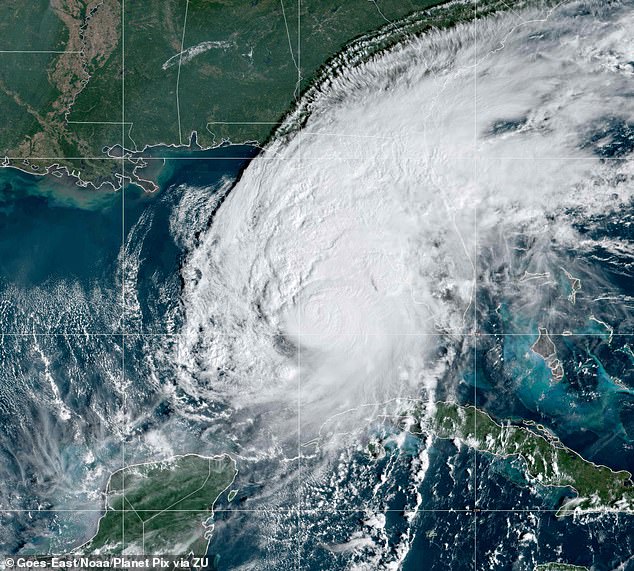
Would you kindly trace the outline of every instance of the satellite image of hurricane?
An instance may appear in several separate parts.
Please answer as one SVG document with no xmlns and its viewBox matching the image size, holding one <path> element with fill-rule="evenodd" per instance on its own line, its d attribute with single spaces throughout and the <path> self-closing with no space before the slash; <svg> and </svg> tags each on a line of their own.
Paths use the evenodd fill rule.
<svg viewBox="0 0 634 571">
<path fill-rule="evenodd" d="M 9 0 L 3 8 L 0 85 L 2 163 L 0 186 L 0 567 L 202 568 L 211 570 L 634 571 L 634 4 L 629 0 L 500 1 L 234 0 Z"/>
</svg>

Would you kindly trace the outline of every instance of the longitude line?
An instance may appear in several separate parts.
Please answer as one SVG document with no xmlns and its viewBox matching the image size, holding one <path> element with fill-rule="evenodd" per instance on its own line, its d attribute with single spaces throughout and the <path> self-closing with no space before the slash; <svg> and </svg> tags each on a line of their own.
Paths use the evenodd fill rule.
<svg viewBox="0 0 634 571">
<path fill-rule="evenodd" d="M 473 123 L 474 132 L 473 136 L 474 154 L 474 179 L 476 200 L 474 206 L 474 262 L 473 266 L 474 276 L 473 309 L 474 325 L 474 342 L 473 353 L 474 385 L 473 404 L 477 407 L 477 375 L 478 321 L 477 317 L 478 257 L 478 194 L 479 190 L 478 179 L 477 144 L 477 75 L 478 45 L 477 16 L 478 0 L 474 0 L 473 28 L 474 32 L 474 93 L 473 110 L 474 114 Z M 474 448 L 473 456 L 474 460 L 474 530 L 473 559 L 474 571 L 478 570 L 477 553 L 478 523 L 478 503 L 477 492 L 478 488 L 477 473 L 477 464 L 478 458 L 476 449 Z M 474 415 L 474 438 L 477 438 L 477 415 Z"/>
<path fill-rule="evenodd" d="M 126 500 L 125 478 L 126 456 L 125 446 L 127 431 L 127 396 L 125 372 L 126 330 L 125 299 L 125 283 L 126 277 L 125 254 L 125 132 L 125 0 L 121 0 L 121 39 L 122 51 L 121 62 L 122 66 L 121 81 L 121 148 L 121 222 L 121 316 L 122 346 L 122 370 L 121 374 L 122 382 L 123 435 L 122 442 L 122 492 L 124 505 Z M 122 555 L 125 550 L 125 513 L 122 513 Z"/>
<path fill-rule="evenodd" d="M 301 428 L 301 347 L 302 341 L 301 318 L 302 306 L 301 301 L 301 287 L 302 289 L 300 264 L 298 262 L 297 267 L 300 272 L 299 288 L 298 293 L 298 328 L 299 338 L 297 355 L 298 363 L 297 427 L 298 465 L 298 514 L 297 537 L 297 571 L 301 570 L 302 546 L 302 471 Z M 301 98 L 301 0 L 297 0 L 297 84 L 295 92 L 296 104 L 297 106 Z M 301 115 L 298 113 L 298 170 L 300 185 L 302 181 L 301 175 L 302 171 L 302 156 L 301 152 L 302 130 Z M 300 252 L 299 233 L 296 246 L 296 250 L 298 257 Z"/>
<path fill-rule="evenodd" d="M 181 121 L 180 110 L 179 91 L 181 68 L 183 55 L 185 35 L 186 29 L 188 12 L 189 0 L 186 0 L 185 12 L 184 19 L 182 36 L 181 41 L 181 48 L 177 75 L 176 88 L 177 117 L 178 121 L 179 137 L 179 144 L 182 145 L 182 138 Z"/>
</svg>

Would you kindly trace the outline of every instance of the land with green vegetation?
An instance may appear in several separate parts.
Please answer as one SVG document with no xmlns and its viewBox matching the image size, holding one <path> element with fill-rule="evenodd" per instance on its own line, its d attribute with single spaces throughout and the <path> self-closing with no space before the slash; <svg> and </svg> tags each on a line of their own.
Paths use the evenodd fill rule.
<svg viewBox="0 0 634 571">
<path fill-rule="evenodd" d="M 226 142 L 267 141 L 299 96 L 326 72 L 336 72 L 342 62 L 336 56 L 347 45 L 355 65 L 382 50 L 433 28 L 443 28 L 475 17 L 472 1 L 448 3 L 444 0 L 317 0 L 305 3 L 288 0 L 147 0 L 140 2 L 113 0 L 36 0 L 26 5 L 20 0 L 8 0 L 0 4 L 0 27 L 2 34 L 0 61 L 0 111 L 11 119 L 0 126 L 0 149 L 6 164 L 35 172 L 44 172 L 53 164 L 66 168 L 80 178 L 97 184 L 108 180 L 118 186 L 122 173 L 148 189 L 154 188 L 156 169 L 137 170 L 140 152 L 154 145 L 188 145 L 193 131 L 203 148 Z M 481 0 L 478 4 L 478 17 L 509 8 L 503 0 Z M 514 4 L 514 10 L 538 1 L 526 0 Z M 121 147 L 126 149 L 126 159 L 121 159 Z"/>
<path fill-rule="evenodd" d="M 112 474 L 105 490 L 105 513 L 99 522 L 98 531 L 92 539 L 75 550 L 75 554 L 114 556 L 123 554 L 130 555 L 163 555 L 204 557 L 206 553 L 213 506 L 216 500 L 232 483 L 237 473 L 234 461 L 229 456 L 206 457 L 190 454 L 163 461 L 129 466 Z"/>
<path fill-rule="evenodd" d="M 576 497 L 567 499 L 559 509 L 557 515 L 562 516 L 589 511 L 616 510 L 625 511 L 634 509 L 634 490 L 630 473 L 626 471 L 614 471 L 605 466 L 597 465 L 584 459 L 577 453 L 567 448 L 557 439 L 541 434 L 522 426 L 497 423 L 486 413 L 472 406 L 463 406 L 439 401 L 431 415 L 419 408 L 408 426 L 412 433 L 419 434 L 431 431 L 439 437 L 456 439 L 477 450 L 500 457 L 520 457 L 524 462 L 526 475 L 542 485 L 573 488 Z"/>
</svg>

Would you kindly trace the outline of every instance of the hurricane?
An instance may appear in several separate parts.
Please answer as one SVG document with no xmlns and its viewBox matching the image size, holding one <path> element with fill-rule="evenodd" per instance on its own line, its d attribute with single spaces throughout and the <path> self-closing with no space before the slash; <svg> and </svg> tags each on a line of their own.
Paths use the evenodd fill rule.
<svg viewBox="0 0 634 571">
<path fill-rule="evenodd" d="M 462 372 L 495 334 L 526 336 L 537 326 L 557 336 L 581 331 L 588 318 L 614 333 L 631 331 L 631 303 L 617 276 L 631 273 L 632 248 L 628 236 L 607 235 L 608 222 L 631 211 L 633 130 L 631 12 L 619 3 L 580 2 L 497 16 L 403 41 L 388 51 L 340 69 L 325 82 L 313 84 L 261 155 L 254 159 L 222 203 L 182 269 L 184 324 L 174 355 L 181 390 L 199 400 L 224 400 L 251 428 L 245 450 L 275 450 L 287 471 L 290 462 L 308 483 L 280 491 L 282 505 L 298 500 L 308 512 L 321 500 L 335 509 L 373 502 L 350 481 L 351 448 L 378 423 L 422 402 L 431 409 L 436 398 L 455 398 L 465 390 Z M 388 550 L 357 568 L 392 568 L 411 547 L 412 538 L 401 541 L 401 556 Z M 332 549 L 336 552 L 368 553 L 372 542 L 363 534 Z M 410 481 L 422 482 L 428 461 L 424 451 L 409 461 Z M 307 499 L 322 485 L 330 499 Z M 405 510 L 416 510 L 425 500 L 413 497 Z M 364 522 L 365 529 L 384 528 Z"/>
<path fill-rule="evenodd" d="M 500 16 L 407 42 L 379 57 L 341 73 L 336 80 L 314 87 L 300 105 L 309 114 L 302 127 L 271 143 L 247 169 L 214 216 L 214 220 L 183 268 L 184 324 L 176 358 L 182 360 L 183 382 L 196 395 L 217 394 L 240 408 L 257 404 L 295 409 L 300 386 L 303 423 L 316 429 L 327 416 L 355 406 L 435 392 L 437 343 L 472 343 L 476 333 L 527 333 L 526 323 L 536 323 L 560 333 L 574 325 L 566 299 L 559 303 L 549 285 L 576 275 L 590 292 L 616 293 L 605 277 L 582 261 L 600 250 L 623 258 L 632 253 L 626 240 L 593 237 L 587 229 L 631 205 L 631 107 L 626 105 L 632 73 L 626 33 L 632 14 L 609 5 L 575 4 L 550 10 Z M 630 317 L 615 297 L 596 303 L 593 311 L 626 332 Z M 513 318 L 494 320 L 501 303 Z M 605 109 L 624 109 L 622 117 L 605 117 Z"/>
<path fill-rule="evenodd" d="M 84 505 L 98 496 L 107 472 L 118 464 L 120 435 L 128 463 L 187 453 L 231 455 L 238 473 L 230 495 L 215 504 L 209 548 L 224 569 L 411 569 L 425 556 L 433 569 L 533 568 L 545 552 L 552 560 L 583 545 L 616 569 L 631 553 L 631 520 L 615 528 L 618 512 L 555 519 L 564 491 L 527 475 L 519 459 L 475 453 L 473 442 L 412 430 L 414 416 L 432 418 L 439 403 L 459 403 L 526 426 L 558 447 L 568 446 L 592 462 L 632 470 L 632 327 L 634 92 L 634 10 L 629 2 L 581 0 L 519 8 L 419 34 L 400 33 L 399 23 L 389 22 L 379 40 L 398 38 L 379 49 L 369 49 L 376 36 L 360 37 L 327 63 L 295 103 L 264 148 L 211 184 L 185 177 L 159 193 L 153 215 L 147 211 L 127 226 L 110 283 L 86 286 L 58 281 L 59 297 L 77 304 L 84 323 L 100 318 L 123 326 L 118 346 L 109 349 L 97 338 L 54 339 L 30 346 L 45 399 L 36 400 L 37 388 L 25 385 L 23 399 L 37 401 L 7 439 L 25 438 L 32 421 L 49 428 L 24 440 L 38 453 L 6 465 L 7 482 L 43 469 L 54 490 L 37 480 L 43 506 Z M 80 523 L 63 520 L 59 529 L 89 539 L 97 518 L 88 515 Z M 86 391 L 79 370 L 86 365 L 104 380 L 96 392 Z M 77 366 L 58 374 L 53 357 L 69 350 Z M 3 495 L 33 511 L 20 487 Z M 30 318 L 50 322 L 47 308 L 34 307 Z M 619 535 L 615 551 L 601 540 L 607 532 Z M 82 421 L 76 411 L 87 404 L 92 415 Z M 18 531 L 6 541 L 25 546 Z M 90 317 L 91 296 L 97 301 L 98 315 Z M 10 379 L 21 384 L 19 367 Z M 233 144 L 219 147 L 230 156 Z"/>
</svg>

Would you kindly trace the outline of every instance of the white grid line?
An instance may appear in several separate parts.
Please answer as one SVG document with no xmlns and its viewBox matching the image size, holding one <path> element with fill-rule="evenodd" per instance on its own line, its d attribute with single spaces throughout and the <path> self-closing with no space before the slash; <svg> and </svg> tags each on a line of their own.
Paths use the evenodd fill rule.
<svg viewBox="0 0 634 571">
<path fill-rule="evenodd" d="M 132 122 L 123 123 L 122 121 L 81 121 L 67 120 L 66 123 L 71 124 L 85 124 L 108 125 L 117 125 L 126 124 L 131 125 L 134 123 Z M 119 159 L 121 157 L 111 157 Z M 107 156 L 103 158 L 108 158 Z"/>
<path fill-rule="evenodd" d="M 122 306 L 121 311 L 122 321 L 121 326 L 124 333 L 126 332 L 125 295 L 126 272 L 125 255 L 125 162 L 125 129 L 126 125 L 125 116 L 125 0 L 121 0 L 121 27 L 122 65 L 121 82 L 122 86 L 121 105 L 121 176 L 121 274 L 121 300 Z M 123 433 L 122 444 L 122 487 L 123 503 L 126 503 L 126 490 L 125 486 L 126 474 L 126 451 L 125 446 L 128 428 L 127 403 L 127 392 L 125 370 L 126 335 L 122 339 L 122 370 L 121 374 L 122 380 Z M 122 555 L 125 551 L 125 514 L 122 518 Z"/>
<path fill-rule="evenodd" d="M 269 121 L 208 121 L 207 123 L 208 127 L 210 125 L 276 125 L 280 124 L 280 121 L 273 121 L 267 122 Z"/>
<path fill-rule="evenodd" d="M 43 333 L 34 335 L 59 336 L 103 336 L 122 337 L 123 342 L 122 361 L 124 431 L 122 445 L 123 469 L 123 498 L 125 502 L 125 469 L 126 465 L 125 448 L 127 429 L 127 407 L 125 377 L 125 338 L 130 336 L 143 337 L 157 337 L 162 336 L 177 337 L 181 334 L 133 332 L 127 332 L 125 302 L 125 191 L 122 183 L 121 231 L 122 297 L 122 333 Z M 302 542 L 301 525 L 303 513 L 360 513 L 363 509 L 324 508 L 312 509 L 303 507 L 302 499 L 301 412 L 301 342 L 297 350 L 298 368 L 298 459 L 299 473 L 298 506 L 297 568 L 301 570 Z M 489 509 L 477 507 L 477 463 L 474 457 L 474 509 L 420 509 L 419 512 L 438 513 L 528 513 L 557 513 L 558 509 Z M 476 341 L 474 352 L 474 405 L 477 405 L 477 337 L 531 336 L 537 333 L 478 333 L 477 302 L 477 265 L 474 270 L 474 333 L 456 334 L 466 337 L 474 337 Z M 122 124 L 121 146 L 125 148 L 125 125 L 130 123 L 125 123 L 125 0 L 122 0 L 121 16 L 122 38 L 122 122 L 96 122 L 102 124 Z M 474 15 L 473 19 L 475 44 L 474 87 L 474 137 L 477 141 L 475 122 L 477 118 L 477 0 L 474 0 Z M 592 157 L 481 157 L 485 160 L 589 160 L 595 162 L 600 159 Z M 102 509 L 45 510 L 7 509 L 0 508 L 0 513 L 75 512 L 102 513 Z M 245 157 L 149 157 L 141 157 L 146 160 L 245 160 Z M 297 61 L 299 87 L 301 84 L 301 0 L 298 0 Z M 284 513 L 292 512 L 292 508 L 263 508 L 259 509 L 214 509 L 214 512 L 244 512 L 253 513 L 277 511 Z M 300 338 L 318 334 L 301 333 L 301 285 L 298 295 L 298 321 Z M 121 160 L 122 181 L 125 180 L 125 157 L 94 157 L 93 160 Z M 34 51 L 0 50 L 1 53 L 82 53 L 67 51 Z M 583 337 L 601 337 L 600 334 L 549 333 L 550 336 Z M 633 510 L 588 510 L 587 513 L 634 514 Z M 302 126 L 299 119 L 298 130 L 299 167 L 301 171 L 303 158 L 301 154 Z M 474 566 L 477 570 L 477 517 L 474 521 Z M 169 509 L 165 510 L 143 510 L 162 512 L 189 512 L 208 513 L 208 510 L 187 510 Z M 216 124 L 278 124 L 273 122 L 216 122 Z M 475 263 L 477 264 L 477 208 L 474 212 L 475 228 Z M 182 143 L 177 79 L 176 93 L 179 129 L 179 139 Z M 439 336 L 443 333 L 401 333 L 392 335 Z M 306 160 L 365 160 L 358 157 L 327 158 Z M 57 160 L 52 157 L 24 157 L 28 160 Z M 0 335 L 33 336 L 32 333 L 0 333 Z M 186 0 L 185 19 L 182 42 L 184 42 L 185 30 L 189 0 Z M 474 157 L 475 181 L 477 187 L 477 152 Z M 125 517 L 122 521 L 122 535 L 125 548 Z M 121 513 L 135 512 L 134 509 L 112 510 Z M 367 335 L 359 333 L 339 333 L 334 335 Z M 634 335 L 614 333 L 613 336 L 631 337 Z M 402 510 L 385 509 L 384 512 L 401 512 Z M 289 159 L 272 157 L 267 160 L 287 160 Z M 621 158 L 609 158 L 601 160 L 629 160 Z M 474 417 L 475 429 L 477 433 L 477 417 Z M 77 157 L 82 160 L 91 160 L 87 157 Z M 66 156 L 58 160 L 71 160 Z M 96 123 L 92 122 L 70 122 L 75 123 Z"/>
<path fill-rule="evenodd" d="M 303 285 L 300 278 L 299 284 L 298 299 L 298 326 L 299 338 L 297 354 L 298 358 L 298 387 L 297 402 L 298 406 L 297 417 L 298 434 L 297 438 L 298 452 L 297 450 L 298 462 L 298 515 L 297 538 L 297 570 L 301 571 L 302 553 L 303 544 L 302 539 L 302 488 L 303 484 L 301 428 L 301 383 L 302 379 L 301 364 L 302 310 L 302 289 Z M 301 71 L 301 0 L 297 0 L 297 59 L 296 63 L 297 73 L 297 82 L 295 90 L 295 94 L 296 104 L 299 104 L 301 96 L 301 82 L 302 78 Z M 301 117 L 298 113 L 298 164 L 299 172 L 302 173 L 302 128 Z M 298 228 L 298 243 L 295 252 L 300 253 L 299 234 Z"/>
<path fill-rule="evenodd" d="M 474 116 L 473 120 L 474 170 L 474 182 L 477 193 L 479 189 L 477 173 L 477 151 L 478 147 L 477 142 L 477 0 L 473 1 L 473 34 L 474 44 L 473 48 L 474 56 L 473 68 L 474 72 L 473 81 L 473 110 Z M 477 203 L 474 208 L 474 271 L 473 306 L 474 333 L 478 331 L 477 314 L 477 278 L 478 256 L 478 232 Z M 475 447 L 472 451 L 473 471 L 473 509 L 477 509 L 478 502 L 477 491 L 478 482 L 477 475 L 477 467 L 478 455 Z M 477 406 L 477 336 L 474 336 L 473 353 L 472 361 L 474 379 L 473 398 L 473 405 Z M 474 516 L 473 523 L 473 565 L 474 571 L 478 570 L 477 557 L 477 534 L 478 518 Z M 474 415 L 474 435 L 477 439 L 477 415 Z"/>
<path fill-rule="evenodd" d="M 458 513 L 474 515 L 486 513 L 530 513 L 535 514 L 539 513 L 548 514 L 561 512 L 561 509 L 531 508 L 480 508 L 474 509 L 469 508 L 426 508 L 416 510 L 423 513 Z M 296 514 L 298 510 L 294 507 L 285 508 L 277 506 L 247 509 L 243 508 L 214 508 L 212 513 L 273 513 Z M 104 514 L 104 509 L 22 509 L 0 508 L 0 514 L 27 513 L 31 514 L 44 513 L 93 513 Z M 301 509 L 303 513 L 365 513 L 374 506 L 361 506 L 357 508 L 333 508 L 323 507 Z M 580 515 L 590 514 L 634 516 L 634 510 L 619 510 L 592 509 L 583 511 Z M 140 509 L 145 513 L 198 513 L 211 514 L 210 509 L 195 510 L 191 509 L 168 509 L 158 510 Z M 107 513 L 136 513 L 134 508 L 127 509 L 109 509 Z M 403 509 L 385 508 L 382 512 L 403 514 Z M 575 516 L 562 516 L 568 518 L 572 518 Z"/>
<path fill-rule="evenodd" d="M 522 333 L 481 333 L 448 331 L 435 333 L 427 332 L 397 333 L 347 332 L 335 333 L 313 333 L 307 332 L 297 333 L 297 337 L 307 337 L 311 338 L 318 337 L 326 338 L 349 337 L 427 337 L 436 338 L 446 336 L 452 336 L 456 338 L 463 338 L 476 337 L 483 338 L 490 337 L 494 338 L 509 337 L 531 337 L 540 335 L 537 331 Z M 0 332 L 0 338 L 5 337 L 80 337 L 128 337 L 135 338 L 170 337 L 177 338 L 186 334 L 182 333 L 148 332 L 113 332 L 109 333 L 97 332 L 77 332 L 73 331 L 67 332 L 59 332 Z M 548 336 L 572 338 L 580 337 L 597 338 L 613 337 L 634 338 L 634 333 L 554 333 L 549 331 Z M 277 337 L 273 334 L 269 334 L 273 340 Z M 224 335 L 219 332 L 219 336 Z"/>
<path fill-rule="evenodd" d="M 136 151 L 134 155 L 126 159 L 133 163 L 138 160 L 148 161 L 157 160 L 163 161 L 172 160 L 199 160 L 203 161 L 226 160 L 276 161 L 296 161 L 293 157 L 273 156 L 256 156 L 251 158 L 243 156 L 225 156 L 221 157 L 207 156 L 162 156 L 146 154 L 142 151 Z M 548 161 L 571 161 L 596 163 L 609 162 L 630 162 L 634 159 L 609 157 L 604 158 L 592 157 L 541 156 L 533 157 L 501 156 L 480 156 L 476 159 L 482 162 L 515 161 L 531 161 L 535 162 Z M 0 156 L 0 160 L 28 162 L 41 160 L 52 161 L 72 161 L 105 160 L 120 161 L 122 157 L 116 156 L 76 156 L 64 157 L 54 156 L 50 157 L 42 156 Z M 331 162 L 354 161 L 367 161 L 368 157 L 358 156 L 340 156 L 310 157 L 303 156 L 303 162 Z M 398 156 L 399 160 L 411 162 L 424 162 L 419 156 Z M 474 156 L 470 155 L 451 156 L 453 161 L 469 161 L 474 160 Z M 374 161 L 386 160 L 395 160 L 391 157 L 373 157 Z M 0 163 L 0 167 L 21 167 L 17 164 L 13 165 Z M 211 148 L 200 152 L 215 150 Z M 122 122 L 114 122 L 115 126 Z"/>
<path fill-rule="evenodd" d="M 559 157 L 555 156 L 545 157 L 482 156 L 476 157 L 469 155 L 458 155 L 450 158 L 455 161 L 471 161 L 475 158 L 481 162 L 518 161 L 547 162 L 558 161 L 566 161 L 589 162 L 596 164 L 610 161 L 623 162 L 630 162 L 634 159 L 625 157 L 608 157 L 604 158 L 594 157 Z M 125 158 L 134 166 L 137 160 L 150 161 L 232 161 L 244 160 L 257 161 L 297 161 L 293 158 L 277 156 L 260 156 L 250 157 L 237 155 L 226 157 L 168 156 L 145 154 L 141 151 L 135 151 L 135 154 Z M 70 161 L 120 161 L 122 157 L 96 156 L 70 157 L 19 157 L 4 155 L 0 155 L 0 168 L 18 168 L 23 171 L 20 164 L 2 164 L 3 160 L 20 162 L 28 165 L 29 161 L 53 161 L 57 162 Z M 303 157 L 302 162 L 338 162 L 367 161 L 369 157 L 359 156 L 339 156 L 315 157 Z M 421 156 L 400 156 L 399 160 L 405 162 L 423 163 Z M 372 157 L 373 161 L 390 160 L 394 159 L 383 157 Z M 42 171 L 25 171 L 35 175 L 44 173 Z M 114 124 L 119 125 L 120 121 Z M 210 151 L 215 149 L 205 149 Z"/>
<path fill-rule="evenodd" d="M 0 54 L 81 54 L 84 53 L 80 50 L 44 50 L 0 50 Z"/>
</svg>

